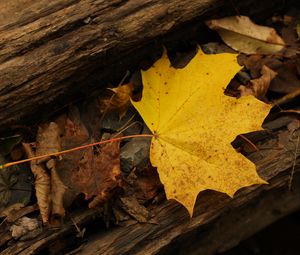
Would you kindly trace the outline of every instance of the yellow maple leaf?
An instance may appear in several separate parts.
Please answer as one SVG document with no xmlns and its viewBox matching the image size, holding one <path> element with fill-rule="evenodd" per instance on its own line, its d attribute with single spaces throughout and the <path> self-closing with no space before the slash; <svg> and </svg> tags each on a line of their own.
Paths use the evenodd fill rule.
<svg viewBox="0 0 300 255">
<path fill-rule="evenodd" d="M 183 204 L 192 216 L 195 201 L 199 192 L 208 189 L 224 192 L 231 196 L 239 189 L 248 185 L 267 183 L 257 175 L 255 165 L 241 154 L 237 153 L 231 144 L 237 135 L 261 129 L 261 124 L 271 107 L 251 96 L 246 96 L 238 99 L 224 95 L 224 89 L 241 67 L 237 64 L 236 55 L 227 53 L 214 55 L 206 55 L 200 49 L 197 54 L 184 69 L 175 69 L 171 67 L 166 53 L 149 70 L 142 72 L 143 86 L 143 93 L 142 100 L 138 102 L 132 102 L 154 135 L 151 145 L 150 154 L 150 159 L 153 166 L 157 167 L 161 181 L 164 185 L 166 194 L 168 199 L 174 199 Z"/>
</svg>

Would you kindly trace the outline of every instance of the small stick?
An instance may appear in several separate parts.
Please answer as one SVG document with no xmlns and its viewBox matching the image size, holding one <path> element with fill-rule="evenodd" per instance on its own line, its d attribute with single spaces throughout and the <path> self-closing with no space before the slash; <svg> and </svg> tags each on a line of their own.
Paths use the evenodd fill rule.
<svg viewBox="0 0 300 255">
<path fill-rule="evenodd" d="M 155 136 L 151 134 L 139 134 L 137 135 L 130 135 L 121 137 L 113 138 L 108 140 L 100 141 L 88 144 L 65 150 L 48 154 L 37 156 L 22 160 L 8 163 L 1 165 L 0 164 L 0 169 L 2 169 L 16 165 L 23 163 L 29 162 L 33 160 L 38 160 L 43 158 L 57 156 L 75 151 L 91 147 L 98 145 L 105 144 L 110 142 L 114 142 L 130 138 L 147 137 L 151 138 Z"/>
<path fill-rule="evenodd" d="M 298 89 L 286 95 L 279 99 L 274 101 L 273 104 L 276 105 L 280 105 L 287 102 L 292 99 L 298 96 L 299 94 L 300 96 L 300 89 Z"/>
<path fill-rule="evenodd" d="M 256 150 L 254 151 L 259 151 L 259 150 L 256 146 L 256 145 L 251 142 L 248 138 L 241 134 L 239 136 L 247 142 L 249 142 L 247 143 L 251 145 L 251 147 L 252 147 Z"/>
</svg>

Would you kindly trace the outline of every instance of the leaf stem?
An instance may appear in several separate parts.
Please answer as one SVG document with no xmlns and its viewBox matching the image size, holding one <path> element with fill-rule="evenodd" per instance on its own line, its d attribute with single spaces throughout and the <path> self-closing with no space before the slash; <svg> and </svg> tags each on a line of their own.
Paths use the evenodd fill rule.
<svg viewBox="0 0 300 255">
<path fill-rule="evenodd" d="M 151 138 L 154 136 L 151 134 L 137 134 L 135 135 L 131 135 L 120 137 L 110 139 L 96 142 L 80 146 L 65 150 L 57 152 L 51 153 L 30 158 L 18 161 L 6 163 L 7 164 L 0 165 L 0 169 L 2 169 L 16 165 L 23 163 L 29 162 L 34 160 L 38 160 L 43 158 L 57 156 L 75 151 L 91 147 L 98 145 L 114 142 L 130 138 L 143 138 L 147 137 Z"/>
</svg>

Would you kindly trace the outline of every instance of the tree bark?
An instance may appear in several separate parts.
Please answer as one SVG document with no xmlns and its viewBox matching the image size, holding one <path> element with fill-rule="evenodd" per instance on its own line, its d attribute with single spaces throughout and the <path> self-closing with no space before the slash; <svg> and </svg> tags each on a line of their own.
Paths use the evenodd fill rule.
<svg viewBox="0 0 300 255">
<path fill-rule="evenodd" d="M 185 0 L 164 1 L 160 0 L 115 0 L 111 1 L 97 0 L 55 0 L 51 1 L 43 0 L 14 0 L 6 1 L 2 0 L 0 6 L 0 127 L 24 122 L 26 117 L 30 116 L 40 120 L 41 115 L 46 115 L 67 104 L 81 93 L 87 94 L 112 80 L 123 76 L 126 71 L 143 59 L 154 46 L 160 44 L 171 31 L 181 30 L 178 35 L 184 37 L 190 22 L 199 22 L 216 13 L 220 16 L 232 14 L 261 14 L 265 16 L 276 8 L 283 8 L 283 3 L 290 2 L 281 0 L 265 1 L 252 0 L 242 1 L 200 0 L 191 1 Z"/>
</svg>

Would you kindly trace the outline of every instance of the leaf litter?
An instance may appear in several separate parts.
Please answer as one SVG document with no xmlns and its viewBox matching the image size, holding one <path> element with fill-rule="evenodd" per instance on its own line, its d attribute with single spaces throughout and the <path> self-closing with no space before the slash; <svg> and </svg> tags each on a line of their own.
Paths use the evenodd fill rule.
<svg viewBox="0 0 300 255">
<path fill-rule="evenodd" d="M 191 215 L 198 192 L 207 188 L 215 189 L 232 195 L 241 187 L 257 183 L 265 183 L 256 173 L 254 164 L 235 151 L 230 144 L 237 134 L 261 129 L 260 125 L 270 107 L 248 96 L 237 99 L 228 97 L 223 94 L 227 84 L 235 80 L 236 88 L 230 88 L 241 94 L 249 94 L 268 102 L 280 102 L 281 109 L 273 114 L 272 125 L 275 129 L 285 127 L 295 119 L 295 114 L 288 111 L 291 104 L 297 105 L 297 96 L 296 92 L 299 88 L 299 56 L 294 51 L 288 55 L 284 52 L 291 45 L 297 49 L 297 26 L 292 25 L 295 19 L 276 19 L 277 24 L 282 22 L 287 30 L 281 33 L 282 38 L 272 28 L 255 25 L 248 17 L 233 17 L 222 20 L 214 20 L 207 23 L 219 32 L 227 47 L 220 42 L 207 44 L 203 49 L 208 53 L 222 53 L 215 56 L 205 56 L 200 50 L 195 57 L 204 58 L 222 56 L 231 62 L 232 71 L 228 72 L 226 61 L 221 58 L 205 67 L 213 66 L 215 70 L 209 70 L 202 80 L 216 76 L 222 77 L 223 82 L 216 82 L 219 95 L 209 95 L 208 89 L 198 101 L 205 105 L 215 97 L 235 105 L 240 100 L 252 104 L 240 110 L 254 116 L 258 110 L 260 118 L 253 123 L 247 123 L 249 128 L 237 129 L 232 133 L 225 129 L 221 138 L 215 137 L 215 132 L 240 121 L 240 116 L 226 124 L 226 119 L 231 120 L 227 111 L 220 115 L 227 116 L 219 123 L 202 113 L 200 103 L 196 104 L 197 112 L 194 112 L 193 107 L 186 113 L 175 113 L 184 119 L 176 118 L 170 123 L 164 119 L 167 114 L 160 110 L 159 125 L 157 121 L 158 100 L 164 106 L 163 98 L 167 98 L 167 108 L 172 109 L 172 103 L 168 98 L 177 90 L 173 87 L 159 90 L 155 90 L 158 81 L 170 83 L 188 69 L 192 62 L 197 62 L 194 58 L 186 65 L 190 58 L 183 64 L 176 65 L 178 69 L 171 69 L 166 54 L 147 71 L 143 73 L 144 96 L 150 86 L 147 81 L 153 82 L 152 92 L 154 97 L 149 101 L 156 106 L 153 112 L 141 113 L 144 109 L 139 111 L 152 132 L 155 132 L 150 154 L 152 164 L 158 167 L 159 176 L 145 159 L 149 156 L 144 149 L 151 142 L 146 140 L 142 143 L 128 141 L 108 143 L 104 145 L 91 147 L 58 156 L 53 156 L 30 162 L 31 169 L 35 176 L 35 184 L 36 194 L 43 222 L 52 225 L 54 216 L 65 219 L 68 208 L 76 203 L 79 195 L 83 193 L 89 207 L 103 208 L 102 213 L 106 214 L 107 205 L 112 207 L 112 213 L 110 217 L 115 218 L 117 224 L 124 225 L 122 221 L 130 221 L 151 222 L 150 209 L 159 201 L 161 201 L 163 186 L 168 198 L 174 198 L 185 204 Z M 127 135 L 144 133 L 140 126 L 126 130 L 127 125 L 144 122 L 129 109 L 134 84 L 127 80 L 112 90 L 113 94 L 108 97 L 101 97 L 96 101 L 97 106 L 88 107 L 89 113 L 82 114 L 79 108 L 71 106 L 68 111 L 57 118 L 39 127 L 35 143 L 24 142 L 24 148 L 28 156 L 43 155 L 84 145 L 100 140 L 105 132 L 109 132 L 106 138 L 124 135 L 118 132 L 125 127 Z M 206 130 L 198 130 L 202 137 L 216 141 L 218 152 L 209 155 L 208 150 L 202 150 L 210 169 L 213 161 L 222 156 L 219 151 L 223 148 L 230 153 L 227 159 L 234 161 L 229 167 L 242 165 L 249 170 L 246 176 L 238 176 L 243 181 L 230 181 L 235 185 L 229 185 L 228 180 L 212 185 L 209 177 L 219 179 L 213 173 L 202 179 L 191 180 L 189 174 L 176 171 L 186 167 L 191 159 L 187 160 L 175 153 L 192 155 L 192 166 L 199 163 L 194 158 L 192 143 L 198 142 L 194 133 L 188 142 L 184 140 L 188 134 L 175 135 L 184 129 L 184 122 L 188 123 L 188 129 L 197 130 L 194 119 L 200 119 L 209 123 L 214 123 L 211 134 Z M 182 194 L 173 187 L 180 187 L 187 179 L 193 184 Z M 223 55 L 223 52 L 234 52 L 234 49 L 249 55 L 240 54 L 238 58 L 241 66 L 236 65 L 235 55 Z M 290 131 L 283 132 L 281 140 L 285 145 L 287 140 Z M 190 83 L 196 74 L 188 73 L 185 82 Z M 125 172 L 120 165 L 120 159 L 128 163 Z M 217 103 L 212 103 L 214 115 L 220 107 Z M 113 123 L 109 120 L 115 112 L 118 116 Z M 243 74 L 245 78 L 241 83 L 236 80 Z M 15 208 L 26 213 L 27 207 Z M 155 74 L 158 65 L 162 76 Z M 166 134 L 160 128 L 165 123 Z M 173 161 L 182 164 L 175 168 Z M 146 101 L 143 97 L 141 102 L 133 104 L 142 104 Z M 265 111 L 259 111 L 259 107 L 265 107 Z M 218 142 L 226 137 L 224 144 Z M 230 81 L 239 70 L 239 75 Z M 177 127 L 172 131 L 169 125 Z M 154 77 L 145 77 L 151 73 Z M 288 113 L 289 119 L 283 119 Z M 106 128 L 101 129 L 106 121 Z M 162 168 L 168 169 L 164 174 Z M 159 66 L 163 61 L 165 66 Z M 230 176 L 237 175 L 229 172 Z M 154 129 L 152 123 L 157 125 Z M 93 116 L 93 120 L 87 116 Z M 222 70 L 225 74 L 221 75 Z"/>
</svg>

